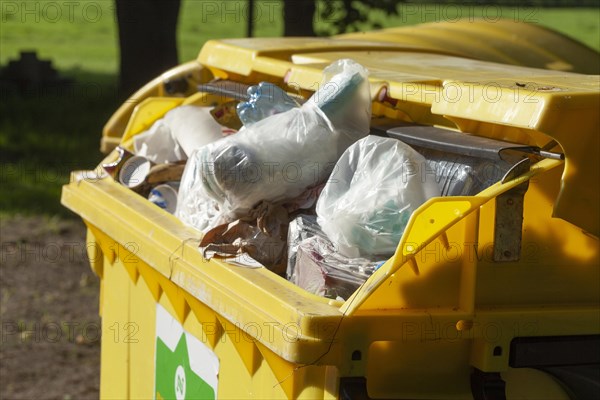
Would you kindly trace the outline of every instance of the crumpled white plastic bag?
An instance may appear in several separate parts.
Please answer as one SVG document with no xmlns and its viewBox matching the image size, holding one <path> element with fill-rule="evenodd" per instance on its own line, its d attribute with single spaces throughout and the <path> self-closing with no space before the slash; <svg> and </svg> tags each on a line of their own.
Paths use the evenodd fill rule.
<svg viewBox="0 0 600 400">
<path fill-rule="evenodd" d="M 133 140 L 134 148 L 134 153 L 139 156 L 142 156 L 157 164 L 169 163 L 173 163 L 181 160 L 185 160 L 187 156 L 183 150 L 172 135 L 170 127 L 166 125 L 162 118 L 153 124 L 150 129 L 135 136 Z"/>
<path fill-rule="evenodd" d="M 149 130 L 134 137 L 134 145 L 135 153 L 146 158 L 155 163 L 171 163 L 184 160 L 196 149 L 222 138 L 223 131 L 228 129 L 216 122 L 210 113 L 211 108 L 191 105 L 183 105 L 175 108 L 166 113 L 164 117 L 156 121 Z"/>
<path fill-rule="evenodd" d="M 188 160 L 181 184 L 176 215 L 183 221 L 201 230 L 243 217 L 262 200 L 276 202 L 297 197 L 307 189 L 324 181 L 330 174 L 336 161 L 346 148 L 369 133 L 371 106 L 367 70 L 351 60 L 339 60 L 324 70 L 326 82 L 303 106 L 268 117 L 242 129 L 237 133 L 198 149 Z"/>
<path fill-rule="evenodd" d="M 344 256 L 349 257 L 369 257 L 390 255 L 394 253 L 412 213 L 416 209 L 429 198 L 440 195 L 440 190 L 436 182 L 435 175 L 426 173 L 426 160 L 412 148 L 399 140 L 374 136 L 368 136 L 348 148 L 338 161 L 333 172 L 319 197 L 316 208 L 319 225 Z"/>
</svg>

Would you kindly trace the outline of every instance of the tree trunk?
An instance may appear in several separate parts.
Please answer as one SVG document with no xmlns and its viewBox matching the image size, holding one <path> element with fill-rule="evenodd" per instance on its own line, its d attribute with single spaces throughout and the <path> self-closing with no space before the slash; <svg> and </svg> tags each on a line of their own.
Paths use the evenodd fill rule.
<svg viewBox="0 0 600 400">
<path fill-rule="evenodd" d="M 180 0 L 115 0 L 119 34 L 120 58 L 120 68 L 119 87 L 122 95 L 129 95 L 149 81 L 170 68 L 178 64 L 178 57 L 176 39 L 176 33 L 177 23 L 180 6 Z"/>
<path fill-rule="evenodd" d="M 313 25 L 313 18 L 316 9 L 315 0 L 285 0 L 283 13 L 284 15 L 284 36 L 315 36 Z"/>
</svg>

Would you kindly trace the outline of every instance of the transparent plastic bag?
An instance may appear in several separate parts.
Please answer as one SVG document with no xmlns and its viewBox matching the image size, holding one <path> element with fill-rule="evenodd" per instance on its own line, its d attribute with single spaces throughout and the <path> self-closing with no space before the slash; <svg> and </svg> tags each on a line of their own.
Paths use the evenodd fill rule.
<svg viewBox="0 0 600 400">
<path fill-rule="evenodd" d="M 335 299 L 338 298 L 347 299 L 358 287 L 364 283 L 383 262 L 382 260 L 374 260 L 363 258 L 350 258 L 343 256 L 321 230 L 314 216 L 306 215 L 300 215 L 291 222 L 288 231 L 288 262 L 287 279 L 311 293 Z"/>
<path fill-rule="evenodd" d="M 321 231 L 317 223 L 317 217 L 312 215 L 298 215 L 295 219 L 290 222 L 288 229 L 288 236 L 287 240 L 288 248 L 288 261 L 286 273 L 286 278 L 294 283 L 295 280 L 295 270 L 297 254 L 300 243 L 304 240 L 319 234 Z"/>
<path fill-rule="evenodd" d="M 199 149 L 188 160 L 181 184 L 176 215 L 183 221 L 201 230 L 240 218 L 261 201 L 277 202 L 298 197 L 308 188 L 315 186 L 324 181 L 330 174 L 336 161 L 346 148 L 369 132 L 371 106 L 367 73 L 363 67 L 349 60 L 341 60 L 326 68 L 325 75 L 331 79 L 302 106 L 268 117 L 240 130 L 236 135 L 229 136 Z"/>
<path fill-rule="evenodd" d="M 408 145 L 395 139 L 372 136 L 368 136 L 348 148 L 336 165 L 318 200 L 316 209 L 319 225 L 343 255 L 350 257 L 366 257 L 390 255 L 394 253 L 412 212 L 428 199 L 441 194 L 434 175 L 424 173 L 423 168 L 427 168 L 426 160 Z"/>
</svg>

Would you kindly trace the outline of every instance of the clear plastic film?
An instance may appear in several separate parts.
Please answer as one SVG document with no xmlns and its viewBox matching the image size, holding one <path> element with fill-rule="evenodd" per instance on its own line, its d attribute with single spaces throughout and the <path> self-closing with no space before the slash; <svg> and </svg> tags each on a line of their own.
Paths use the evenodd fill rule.
<svg viewBox="0 0 600 400">
<path fill-rule="evenodd" d="M 431 170 L 426 173 L 434 174 L 442 196 L 468 196 L 476 194 L 499 181 L 510 168 L 511 164 L 504 161 L 494 161 L 449 153 L 436 150 L 418 147 L 413 148 L 426 158 L 428 168 Z"/>
<path fill-rule="evenodd" d="M 393 139 L 374 136 L 369 136 L 353 144 L 341 157 L 320 196 L 316 208 L 319 225 L 343 255 L 353 258 L 359 257 L 387 256 L 394 253 L 410 217 L 413 211 L 428 199 L 440 195 L 440 190 L 435 179 L 435 175 L 423 173 L 423 168 L 428 168 L 424 157 L 403 142 Z"/>
<path fill-rule="evenodd" d="M 288 234 L 288 260 L 287 279 L 311 293 L 331 298 L 341 298 L 346 299 L 362 284 L 366 281 L 383 261 L 375 261 L 363 258 L 348 258 L 341 254 L 336 247 L 326 236 L 322 231 L 316 221 L 316 217 L 309 215 L 300 215 L 290 223 Z"/>
<path fill-rule="evenodd" d="M 242 129 L 237 133 L 198 149 L 189 159 L 182 179 L 176 215 L 185 222 L 202 230 L 242 217 L 262 200 L 273 202 L 296 198 L 307 189 L 323 182 L 329 176 L 337 160 L 346 148 L 369 133 L 371 107 L 367 71 L 359 65 L 349 60 L 342 60 L 333 64 L 325 70 L 325 76 L 332 78 L 302 106 L 282 113 L 270 116 Z"/>
<path fill-rule="evenodd" d="M 318 225 L 316 216 L 310 215 L 300 215 L 290 222 L 288 230 L 288 261 L 286 273 L 286 278 L 294 283 L 295 279 L 295 270 L 298 248 L 302 241 L 309 238 L 322 233 L 322 232 Z"/>
</svg>

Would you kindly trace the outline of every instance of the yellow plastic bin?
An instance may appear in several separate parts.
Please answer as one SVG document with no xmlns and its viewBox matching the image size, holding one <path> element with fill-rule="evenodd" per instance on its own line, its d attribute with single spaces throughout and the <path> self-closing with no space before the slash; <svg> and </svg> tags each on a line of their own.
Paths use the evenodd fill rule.
<svg viewBox="0 0 600 400">
<path fill-rule="evenodd" d="M 600 328 L 599 207 L 599 136 L 600 80 L 594 76 L 500 64 L 452 55 L 435 49 L 381 41 L 375 35 L 367 42 L 346 37 L 329 39 L 261 39 L 208 41 L 194 66 L 199 83 L 218 77 L 248 84 L 267 80 L 305 96 L 314 91 L 325 66 L 340 58 L 351 58 L 370 69 L 374 118 L 422 124 L 478 136 L 535 146 L 564 154 L 564 159 L 534 159 L 531 165 L 474 196 L 432 198 L 413 214 L 395 254 L 345 302 L 314 296 L 264 268 L 250 269 L 215 260 L 206 261 L 198 250 L 201 234 L 116 182 L 91 171 L 73 172 L 71 184 L 65 185 L 61 202 L 81 216 L 88 227 L 88 247 L 92 267 L 101 280 L 100 312 L 102 316 L 101 398 L 343 399 L 366 398 L 432 399 L 469 398 L 506 394 L 507 398 L 563 398 L 593 394 L 594 386 L 581 389 L 597 371 Z M 175 106 L 188 103 L 209 105 L 219 101 L 217 96 L 201 93 L 167 97 L 146 97 L 132 112 L 120 110 L 105 131 L 107 142 L 131 147 L 131 139 Z M 522 214 L 505 209 L 521 196 Z M 122 132 L 116 126 L 125 118 L 129 121 Z M 104 161 L 115 160 L 114 151 Z"/>
</svg>

